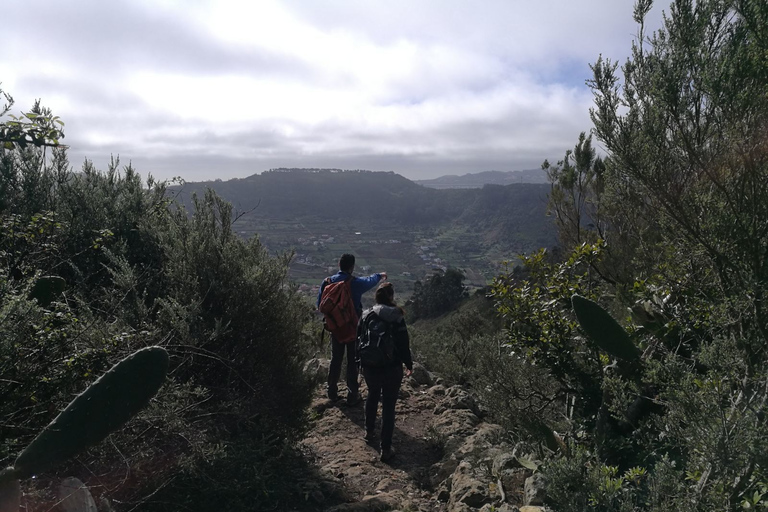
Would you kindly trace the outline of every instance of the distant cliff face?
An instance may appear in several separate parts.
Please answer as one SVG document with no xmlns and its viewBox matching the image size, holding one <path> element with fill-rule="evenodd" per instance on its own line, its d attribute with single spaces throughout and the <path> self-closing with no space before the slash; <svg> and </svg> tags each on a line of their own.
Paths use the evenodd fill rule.
<svg viewBox="0 0 768 512">
<path fill-rule="evenodd" d="M 526 183 L 531 184 L 544 184 L 548 183 L 546 173 L 540 169 L 531 169 L 533 170 L 509 171 L 505 172 L 501 171 L 488 171 L 458 176 L 456 175 L 448 175 L 429 180 L 415 180 L 414 182 L 423 186 L 436 189 L 469 188 L 481 188 L 486 185 L 505 185 Z"/>
<path fill-rule="evenodd" d="M 311 217 L 330 220 L 358 218 L 392 217 L 398 219 L 407 218 L 417 222 L 424 221 L 425 206 L 441 201 L 433 190 L 427 190 L 399 175 L 390 172 L 344 171 L 333 169 L 277 169 L 241 179 L 192 183 L 188 183 L 178 189 L 184 202 L 188 204 L 193 192 L 200 194 L 206 188 L 210 188 L 244 212 L 253 209 L 253 215 L 257 217 L 280 219 Z"/>
<path fill-rule="evenodd" d="M 334 169 L 277 169 L 241 179 L 193 183 L 176 188 L 182 201 L 189 207 L 193 192 L 200 196 L 207 187 L 234 205 L 239 212 L 249 211 L 248 216 L 254 219 L 285 220 L 309 220 L 333 226 L 353 220 L 374 225 L 385 223 L 405 229 L 412 228 L 424 229 L 449 227 L 477 234 L 482 241 L 503 244 L 528 238 L 537 248 L 555 244 L 556 234 L 554 224 L 546 214 L 546 205 L 549 186 L 544 184 L 518 183 L 503 185 L 480 185 L 470 188 L 439 189 L 423 186 L 391 172 L 345 171 Z"/>
</svg>

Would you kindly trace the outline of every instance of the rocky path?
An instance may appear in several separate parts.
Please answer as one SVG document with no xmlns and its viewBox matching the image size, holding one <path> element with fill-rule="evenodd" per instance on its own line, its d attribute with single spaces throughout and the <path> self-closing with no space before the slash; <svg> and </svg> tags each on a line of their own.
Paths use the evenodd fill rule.
<svg viewBox="0 0 768 512">
<path fill-rule="evenodd" d="M 378 441 L 369 445 L 364 439 L 364 402 L 349 407 L 344 399 L 334 404 L 325 397 L 322 385 L 317 388 L 312 406 L 317 415 L 314 427 L 303 443 L 321 470 L 335 477 L 343 488 L 342 496 L 350 502 L 335 506 L 328 510 L 342 511 L 392 510 L 448 511 L 446 504 L 439 502 L 430 489 L 429 468 L 440 461 L 443 455 L 439 440 L 430 434 L 437 399 L 422 386 L 415 388 L 407 381 L 403 386 L 396 410 L 396 422 L 393 445 L 396 451 L 395 457 L 386 463 L 379 461 Z M 364 382 L 361 390 L 364 397 L 366 393 Z"/>
<path fill-rule="evenodd" d="M 379 461 L 378 440 L 372 446 L 364 440 L 364 404 L 348 405 L 345 400 L 333 403 L 326 399 L 322 383 L 316 389 L 312 405 L 314 417 L 313 426 L 302 446 L 323 477 L 324 485 L 309 496 L 320 510 L 334 512 L 396 511 L 409 512 L 469 512 L 473 511 L 490 512 L 532 512 L 543 509 L 532 505 L 537 502 L 534 489 L 526 496 L 525 482 L 533 473 L 520 465 L 514 452 L 518 449 L 506 443 L 502 427 L 482 422 L 482 414 L 469 393 L 458 387 L 447 388 L 422 367 L 416 367 L 412 377 L 404 380 L 397 406 L 394 439 L 395 457 L 386 463 Z M 321 382 L 327 362 L 321 360 L 314 370 Z M 345 396 L 347 391 L 341 384 L 340 395 Z M 367 391 L 363 382 L 361 392 L 364 397 Z"/>
</svg>

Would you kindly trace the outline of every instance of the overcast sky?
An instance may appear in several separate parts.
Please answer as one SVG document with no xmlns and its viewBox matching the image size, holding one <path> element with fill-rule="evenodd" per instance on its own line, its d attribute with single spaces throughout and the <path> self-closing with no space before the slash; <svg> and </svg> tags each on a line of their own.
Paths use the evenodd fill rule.
<svg viewBox="0 0 768 512">
<path fill-rule="evenodd" d="M 589 66 L 600 54 L 623 62 L 637 33 L 630 0 L 375 0 L 209 0 L 72 0 L 66 1 L 4 0 L 0 33 L 0 83 L 16 100 L 14 114 L 29 108 L 37 97 L 63 119 L 71 163 L 77 168 L 87 157 L 103 170 L 111 154 L 160 179 L 180 176 L 189 181 L 243 177 L 274 167 L 325 167 L 394 171 L 412 179 L 494 170 L 505 171 L 538 168 L 544 159 L 557 160 L 591 124 L 587 113 L 593 97 L 584 83 L 590 76 Z M 658 20 L 666 3 L 655 6 L 650 21 Z"/>
</svg>

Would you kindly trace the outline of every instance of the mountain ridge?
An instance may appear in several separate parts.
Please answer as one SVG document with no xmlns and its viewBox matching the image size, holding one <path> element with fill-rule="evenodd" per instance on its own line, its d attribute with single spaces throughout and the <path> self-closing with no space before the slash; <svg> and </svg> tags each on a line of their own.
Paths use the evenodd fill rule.
<svg viewBox="0 0 768 512">
<path fill-rule="evenodd" d="M 234 206 L 234 228 L 243 238 L 256 237 L 274 254 L 294 253 L 296 258 L 292 268 L 292 279 L 306 286 L 308 295 L 312 295 L 314 286 L 335 267 L 339 254 L 350 252 L 358 256 L 361 272 L 386 270 L 399 277 L 401 293 L 411 291 L 416 281 L 438 270 L 454 267 L 463 269 L 471 286 L 484 286 L 501 263 L 540 249 L 553 247 L 557 242 L 555 224 L 547 214 L 548 185 L 525 183 L 502 185 L 487 184 L 480 188 L 437 189 L 423 186 L 393 172 L 351 171 L 320 169 L 280 169 L 233 180 L 189 183 L 177 188 L 178 196 L 190 212 L 192 194 L 202 196 L 206 189 L 211 189 Z"/>
<path fill-rule="evenodd" d="M 542 169 L 531 169 L 527 170 L 505 171 L 486 171 L 475 173 L 469 173 L 461 175 L 445 175 L 437 178 L 426 180 L 413 180 L 413 182 L 426 187 L 439 189 L 456 188 L 481 188 L 485 185 L 505 185 L 521 183 L 542 184 L 549 183 L 546 174 Z"/>
</svg>

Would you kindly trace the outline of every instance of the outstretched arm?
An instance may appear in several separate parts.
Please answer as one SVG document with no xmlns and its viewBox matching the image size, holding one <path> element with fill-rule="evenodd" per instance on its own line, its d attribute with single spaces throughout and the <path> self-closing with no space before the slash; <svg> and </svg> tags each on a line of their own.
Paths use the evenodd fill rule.
<svg viewBox="0 0 768 512">
<path fill-rule="evenodd" d="M 375 273 L 369 276 L 365 277 L 355 277 L 352 283 L 353 291 L 361 295 L 369 290 L 378 284 L 382 279 L 387 280 L 387 275 L 386 271 L 381 273 Z"/>
</svg>

